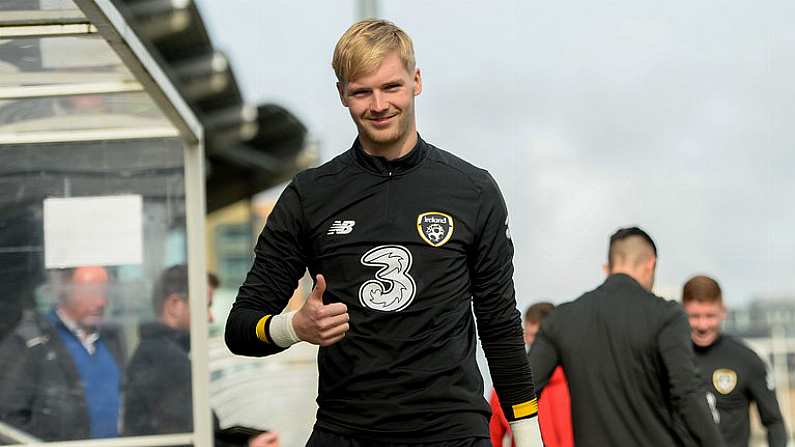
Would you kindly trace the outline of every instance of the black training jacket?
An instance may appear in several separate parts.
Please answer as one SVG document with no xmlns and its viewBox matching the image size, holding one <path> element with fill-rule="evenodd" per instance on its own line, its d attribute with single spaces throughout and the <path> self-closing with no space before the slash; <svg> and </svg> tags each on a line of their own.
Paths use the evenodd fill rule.
<svg viewBox="0 0 795 447">
<path fill-rule="evenodd" d="M 318 351 L 319 385 L 317 424 L 319 428 L 376 440 L 432 441 L 472 437 L 488 437 L 489 406 L 483 397 L 483 381 L 477 366 L 474 312 L 494 384 L 510 419 L 535 416 L 526 404 L 515 416 L 513 406 L 534 400 L 531 375 L 524 351 L 520 315 L 515 306 L 512 263 L 513 247 L 508 230 L 507 210 L 496 183 L 489 173 L 419 139 L 410 153 L 395 161 L 367 155 L 356 142 L 352 148 L 324 165 L 298 174 L 281 196 L 256 244 L 254 264 L 241 288 L 226 325 L 226 343 L 234 353 L 261 357 L 279 352 L 279 347 L 258 340 L 254 328 L 263 315 L 280 313 L 307 267 L 311 275 L 324 274 L 327 284 L 324 302 L 345 302 L 350 316 L 350 330 L 342 341 Z"/>
<path fill-rule="evenodd" d="M 681 445 L 691 436 L 699 446 L 723 446 L 718 429 L 707 406 L 706 392 L 696 372 L 688 321 L 680 305 L 660 298 L 642 288 L 638 282 L 624 274 L 613 274 L 596 289 L 585 294 L 576 300 L 559 306 L 543 322 L 529 354 L 530 362 L 539 391 L 545 385 L 557 364 L 562 365 L 570 387 L 572 420 L 575 444 L 579 447 L 631 446 L 666 447 Z M 684 440 L 680 430 L 685 430 Z"/>
<path fill-rule="evenodd" d="M 785 447 L 787 443 L 787 433 L 774 389 L 774 383 L 762 359 L 739 339 L 726 335 L 722 335 L 709 347 L 694 346 L 696 362 L 717 408 L 720 430 L 728 447 L 748 447 L 750 438 L 749 403 L 755 401 L 762 423 L 767 428 L 768 447 Z"/>
</svg>

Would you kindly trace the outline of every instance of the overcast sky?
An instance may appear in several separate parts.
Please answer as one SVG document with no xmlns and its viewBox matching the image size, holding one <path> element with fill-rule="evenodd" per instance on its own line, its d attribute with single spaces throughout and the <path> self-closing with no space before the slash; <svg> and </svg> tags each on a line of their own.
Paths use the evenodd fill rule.
<svg viewBox="0 0 795 447">
<path fill-rule="evenodd" d="M 425 87 L 417 101 L 418 129 L 426 140 L 492 172 L 501 187 L 509 206 L 516 249 L 516 279 L 520 308 L 541 298 L 557 302 L 569 300 L 601 283 L 608 236 L 618 227 L 637 224 L 648 230 L 659 246 L 658 293 L 678 299 L 682 283 L 694 273 L 709 273 L 721 281 L 728 304 L 739 305 L 758 295 L 795 296 L 795 176 L 791 173 L 795 162 L 795 4 L 790 1 L 654 1 L 618 0 L 609 2 L 441 1 L 381 1 L 380 16 L 394 21 L 412 36 Z M 214 43 L 229 55 L 246 100 L 274 102 L 287 107 L 306 124 L 320 145 L 324 162 L 348 148 L 356 131 L 336 94 L 330 60 L 336 40 L 356 18 L 354 1 L 202 0 L 198 2 Z"/>
</svg>

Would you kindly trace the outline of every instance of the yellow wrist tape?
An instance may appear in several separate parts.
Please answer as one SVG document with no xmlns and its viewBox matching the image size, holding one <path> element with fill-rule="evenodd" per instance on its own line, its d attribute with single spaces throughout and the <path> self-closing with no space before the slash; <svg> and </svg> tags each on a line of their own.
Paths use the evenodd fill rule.
<svg viewBox="0 0 795 447">
<path fill-rule="evenodd" d="M 537 399 L 535 398 L 531 400 L 523 403 L 517 404 L 512 406 L 513 414 L 515 419 L 531 416 L 537 413 L 538 411 Z"/>
</svg>

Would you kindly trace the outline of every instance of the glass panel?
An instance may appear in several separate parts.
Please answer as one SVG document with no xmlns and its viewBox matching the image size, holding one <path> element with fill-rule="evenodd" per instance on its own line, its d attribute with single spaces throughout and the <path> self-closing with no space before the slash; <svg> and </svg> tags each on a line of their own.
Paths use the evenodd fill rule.
<svg viewBox="0 0 795 447">
<path fill-rule="evenodd" d="M 79 10 L 72 0 L 3 0 L 1 10 L 39 11 L 42 10 Z"/>
<path fill-rule="evenodd" d="M 249 222 L 242 222 L 238 223 L 224 223 L 215 228 L 214 248 L 216 252 L 218 268 L 217 272 L 223 284 L 242 284 L 251 264 L 252 228 Z"/>
<path fill-rule="evenodd" d="M 0 23 L 5 24 L 24 24 L 47 23 L 72 23 L 78 21 L 86 21 L 85 17 L 72 0 L 3 0 L 0 4 Z"/>
<path fill-rule="evenodd" d="M 54 85 L 62 84 L 135 81 L 134 77 L 124 66 L 121 60 L 105 41 L 95 35 L 49 37 L 39 38 L 22 38 L 6 40 L 0 40 L 0 86 Z"/>
<path fill-rule="evenodd" d="M 145 135 L 159 136 L 174 135 L 176 131 L 147 94 L 140 91 L 141 87 L 106 42 L 95 36 L 3 40 L 0 44 L 0 131 L 0 143 L 39 141 L 39 136 L 30 132 L 46 132 L 41 141 L 69 141 L 75 139 L 62 135 L 70 131 L 99 130 L 107 133 L 106 139 L 116 138 L 112 132 L 122 129 L 138 129 Z"/>
<path fill-rule="evenodd" d="M 163 115 L 152 100 L 143 92 L 135 93 L 34 98 L 19 100 L 0 101 L 0 142 L 4 135 L 16 135 L 40 131 L 46 132 L 94 129 L 172 128 L 171 124 Z"/>
<path fill-rule="evenodd" d="M 0 298 L 0 397 L 0 422 L 46 441 L 114 437 L 122 435 L 192 432 L 192 417 L 186 273 L 179 268 L 171 270 L 165 287 L 154 287 L 167 267 L 186 263 L 185 193 L 182 143 L 176 139 L 151 139 L 116 142 L 3 146 L 0 150 L 0 281 L 4 291 Z M 0 425 L 0 444 L 7 445 L 17 441 Z"/>
</svg>

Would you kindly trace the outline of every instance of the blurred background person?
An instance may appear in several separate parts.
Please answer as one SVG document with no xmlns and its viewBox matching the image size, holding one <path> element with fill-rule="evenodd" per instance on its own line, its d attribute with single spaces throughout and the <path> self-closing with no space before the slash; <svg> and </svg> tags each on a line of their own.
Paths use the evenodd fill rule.
<svg viewBox="0 0 795 447">
<path fill-rule="evenodd" d="M 126 371 L 126 381 L 123 429 L 126 436 L 192 432 L 193 428 L 190 347 L 190 315 L 187 265 L 181 264 L 165 269 L 154 286 L 152 301 L 157 321 L 143 323 L 140 328 L 140 342 Z M 234 427 L 228 430 L 221 430 L 215 413 L 213 413 L 215 445 L 219 447 L 245 446 L 250 447 L 279 447 L 278 437 L 276 433 L 243 427 Z M 210 311 L 214 291 L 220 284 L 216 275 L 208 273 L 208 320 L 212 323 L 213 317 Z"/>
<path fill-rule="evenodd" d="M 678 434 L 678 416 L 698 446 L 722 446 L 720 433 L 712 418 L 695 366 L 687 318 L 680 305 L 665 300 L 651 293 L 654 281 L 657 257 L 656 245 L 646 232 L 636 227 L 618 229 L 610 238 L 607 263 L 604 267 L 607 278 L 603 284 L 572 302 L 561 305 L 545 319 L 530 351 L 529 359 L 537 385 L 542 391 L 559 365 L 563 366 L 569 383 L 575 443 L 580 447 L 627 446 L 655 446 L 668 447 L 685 443 Z"/>
<path fill-rule="evenodd" d="M 699 275 L 688 280 L 683 287 L 682 302 L 689 319 L 697 366 L 701 372 L 706 386 L 710 393 L 710 399 L 717 410 L 717 419 L 722 436 L 728 447 L 748 447 L 750 438 L 750 403 L 755 402 L 762 424 L 767 430 L 768 446 L 773 447 L 785 447 L 788 441 L 786 429 L 774 388 L 775 384 L 764 361 L 740 339 L 721 333 L 721 324 L 726 316 L 726 309 L 723 303 L 722 291 L 717 281 L 711 277 Z"/>
<path fill-rule="evenodd" d="M 109 276 L 105 267 L 85 266 L 53 272 L 52 276 L 57 294 L 57 305 L 44 316 L 32 311 L 25 314 L 19 324 L 0 347 L 0 420 L 45 441 L 117 437 L 120 401 L 120 386 L 124 360 L 123 344 L 119 332 L 102 324 L 107 301 Z"/>
<path fill-rule="evenodd" d="M 569 389 L 562 367 L 558 366 L 549 381 L 539 396 L 539 422 L 545 447 L 574 447 L 571 421 Z M 490 435 L 494 446 L 513 445 L 512 434 L 507 420 L 501 408 L 497 394 L 492 390 L 490 401 L 492 416 L 490 422 Z M 555 308 L 554 304 L 547 302 L 540 302 L 530 305 L 526 310 L 524 316 L 524 340 L 528 350 L 532 345 L 535 337 L 541 326 L 542 320 Z"/>
</svg>

